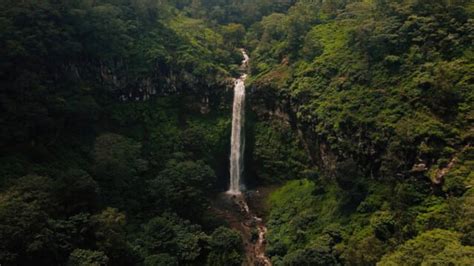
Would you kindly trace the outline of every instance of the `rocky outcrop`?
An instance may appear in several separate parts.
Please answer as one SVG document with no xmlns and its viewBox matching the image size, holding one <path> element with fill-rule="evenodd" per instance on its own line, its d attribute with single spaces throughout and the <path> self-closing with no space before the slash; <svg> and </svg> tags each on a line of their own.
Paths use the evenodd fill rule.
<svg viewBox="0 0 474 266">
<path fill-rule="evenodd" d="M 454 155 L 448 164 L 444 167 L 437 169 L 431 177 L 431 180 L 433 184 L 439 185 L 443 183 L 444 182 L 444 178 L 456 164 L 457 163 L 459 154 L 463 153 L 464 151 L 470 147 L 470 144 L 467 144 L 460 152 Z"/>
<path fill-rule="evenodd" d="M 196 76 L 183 69 L 176 71 L 170 66 L 163 64 L 157 63 L 153 69 L 148 73 L 132 73 L 129 68 L 123 60 L 103 61 L 96 62 L 86 61 L 71 63 L 63 66 L 61 70 L 65 74 L 78 82 L 82 82 L 86 81 L 90 82 L 95 81 L 100 87 L 108 92 L 110 96 L 124 102 L 131 101 L 147 101 L 154 97 L 158 97 L 172 95 L 191 95 L 196 96 L 195 102 L 197 110 L 201 113 L 208 113 L 215 106 L 219 107 L 224 101 L 227 106 L 231 97 L 233 83 L 232 79 L 224 76 L 224 74 L 219 75 L 214 73 L 203 77 Z"/>
<path fill-rule="evenodd" d="M 317 167 L 328 174 L 328 176 L 333 176 L 338 158 L 337 154 L 332 150 L 328 142 L 314 134 L 312 129 L 312 125 L 299 120 L 296 115 L 297 111 L 297 105 L 291 102 L 290 98 L 281 94 L 282 88 L 275 88 L 274 82 L 264 82 L 260 81 L 251 85 L 250 89 L 249 98 L 251 109 L 256 115 L 258 120 L 264 121 L 273 120 L 278 120 L 287 124 L 289 129 L 295 131 L 302 144 L 305 151 L 309 158 L 312 165 Z"/>
</svg>

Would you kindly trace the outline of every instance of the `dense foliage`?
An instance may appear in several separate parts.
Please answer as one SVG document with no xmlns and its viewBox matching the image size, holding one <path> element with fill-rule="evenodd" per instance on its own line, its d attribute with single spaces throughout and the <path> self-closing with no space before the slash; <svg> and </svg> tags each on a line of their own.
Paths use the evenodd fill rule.
<svg viewBox="0 0 474 266">
<path fill-rule="evenodd" d="M 305 152 L 311 161 L 298 160 L 305 170 L 297 174 L 301 181 L 292 181 L 274 193 L 269 200 L 270 206 L 268 252 L 275 265 L 376 265 L 445 265 L 449 264 L 468 265 L 474 263 L 472 248 L 472 208 L 467 206 L 472 201 L 473 167 L 472 129 L 474 98 L 473 4 L 468 1 L 327 1 L 322 3 L 301 1 L 284 13 L 273 13 L 251 26 L 246 37 L 252 52 L 252 84 L 254 109 L 259 112 L 262 125 L 269 124 L 268 120 L 287 121 L 301 137 L 303 144 L 299 152 Z M 274 177 L 294 171 L 293 157 L 286 155 L 285 166 L 275 165 L 278 155 L 265 158 L 262 154 L 284 154 L 277 143 L 255 148 L 255 157 L 264 159 L 263 169 Z M 258 132 L 256 139 L 261 139 L 269 133 Z"/>
<path fill-rule="evenodd" d="M 230 126 L 227 80 L 234 74 L 240 59 L 239 52 L 226 46 L 225 40 L 235 38 L 235 29 L 209 25 L 206 21 L 188 16 L 172 3 L 148 0 L 54 1 L 17 1 L 3 0 L 0 9 L 0 111 L 0 265 L 202 265 L 218 256 L 220 261 L 240 262 L 242 257 L 241 240 L 231 229 L 216 229 L 225 223 L 208 215 L 209 197 L 224 186 L 227 175 L 227 160 Z M 229 239 L 233 241 L 231 247 L 221 246 Z"/>
<path fill-rule="evenodd" d="M 246 125 L 245 177 L 247 186 L 280 185 L 269 197 L 267 253 L 274 265 L 474 265 L 474 153 L 473 142 L 474 100 L 474 4 L 467 0 L 327 0 L 323 1 L 237 0 L 70 0 L 66 1 L 0 0 L 0 265 L 240 265 L 244 260 L 241 235 L 210 211 L 211 200 L 227 186 L 229 145 L 231 122 L 232 77 L 239 73 L 240 54 L 237 48 L 245 47 L 251 56 Z"/>
</svg>

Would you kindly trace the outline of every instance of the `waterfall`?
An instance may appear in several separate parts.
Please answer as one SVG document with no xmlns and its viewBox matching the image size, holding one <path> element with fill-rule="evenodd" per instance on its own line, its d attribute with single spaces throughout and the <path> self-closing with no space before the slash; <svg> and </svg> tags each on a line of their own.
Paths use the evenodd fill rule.
<svg viewBox="0 0 474 266">
<path fill-rule="evenodd" d="M 245 141 L 244 129 L 245 117 L 245 82 L 247 75 L 245 72 L 248 66 L 249 58 L 245 50 L 241 49 L 244 58 L 241 67 L 244 72 L 239 78 L 235 80 L 232 122 L 231 144 L 230 165 L 230 186 L 228 192 L 230 194 L 239 194 L 242 186 L 241 179 L 243 172 Z"/>
</svg>

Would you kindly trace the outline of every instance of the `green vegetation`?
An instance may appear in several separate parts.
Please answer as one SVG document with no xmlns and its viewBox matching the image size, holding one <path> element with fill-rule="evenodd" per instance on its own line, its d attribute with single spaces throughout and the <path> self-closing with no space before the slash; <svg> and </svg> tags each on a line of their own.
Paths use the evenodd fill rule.
<svg viewBox="0 0 474 266">
<path fill-rule="evenodd" d="M 474 265 L 474 125 L 474 3 L 466 0 L 342 0 L 308 1 L 187 0 L 171 1 L 147 0 L 72 0 L 68 1 L 0 0 L 0 265 L 239 265 L 245 260 L 241 236 L 213 213 L 210 201 L 227 186 L 233 78 L 240 73 L 241 55 L 238 48 L 245 47 L 252 57 L 247 88 L 245 176 L 247 186 L 280 185 L 267 199 L 267 254 L 275 265 Z"/>
<path fill-rule="evenodd" d="M 309 158 L 306 156 L 301 143 L 298 138 L 288 125 L 277 120 L 269 122 L 257 122 L 254 126 L 253 130 L 248 130 L 253 137 L 251 144 L 254 144 L 248 148 L 251 150 L 249 168 L 256 172 L 248 171 L 258 177 L 260 182 L 269 184 L 282 182 L 282 181 L 296 178 L 304 174 L 305 167 L 308 163 Z"/>
<path fill-rule="evenodd" d="M 210 245 L 212 251 L 211 252 L 208 257 L 207 264 L 210 265 L 234 265 L 236 266 L 241 265 L 242 261 L 241 252 L 242 247 L 241 242 L 241 237 L 239 233 L 224 227 L 219 227 L 221 228 L 216 229 L 211 236 Z"/>
<path fill-rule="evenodd" d="M 234 231 L 216 230 L 224 222 L 208 216 L 208 207 L 211 196 L 224 187 L 227 177 L 227 157 L 230 134 L 230 123 L 227 84 L 241 60 L 238 52 L 227 46 L 225 38 L 235 38 L 241 28 L 212 26 L 207 21 L 188 16 L 174 4 L 149 0 L 127 1 L 14 1 L 4 0 L 0 9 L 1 60 L 0 123 L 0 265 L 202 265 L 218 254 L 224 260 L 241 261 L 243 251 Z M 227 253 L 216 252 L 223 249 L 220 245 L 219 233 L 234 241 Z"/>
<path fill-rule="evenodd" d="M 288 12 L 268 15 L 251 27 L 247 34 L 252 52 L 252 89 L 259 99 L 254 102 L 262 125 L 272 124 L 268 120 L 287 121 L 297 134 L 300 150 L 311 161 L 303 161 L 297 176 L 302 180 L 289 182 L 269 198 L 271 209 L 268 224 L 269 230 L 267 251 L 275 265 L 421 265 L 472 265 L 471 216 L 466 204 L 472 197 L 473 168 L 472 129 L 474 100 L 472 33 L 472 4 L 467 1 L 418 1 L 327 1 L 323 3 L 301 1 L 290 8 Z M 293 157 L 275 150 L 285 146 L 273 144 L 255 150 L 256 158 L 261 158 L 262 172 L 276 177 L 289 174 L 291 170 L 280 170 L 292 165 Z M 282 167 L 276 164 L 280 154 L 286 158 Z M 273 156 L 262 157 L 266 149 Z M 286 117 L 277 114 L 283 110 Z M 311 169 L 318 167 L 317 174 Z"/>
<path fill-rule="evenodd" d="M 474 261 L 473 247 L 469 247 L 461 246 L 459 242 L 459 235 L 453 232 L 437 229 L 436 230 L 425 232 L 412 240 L 408 241 L 390 255 L 385 257 L 380 261 L 380 265 L 398 265 L 404 263 L 411 265 L 418 265 L 422 264 L 431 265 L 442 264 L 471 265 Z"/>
</svg>

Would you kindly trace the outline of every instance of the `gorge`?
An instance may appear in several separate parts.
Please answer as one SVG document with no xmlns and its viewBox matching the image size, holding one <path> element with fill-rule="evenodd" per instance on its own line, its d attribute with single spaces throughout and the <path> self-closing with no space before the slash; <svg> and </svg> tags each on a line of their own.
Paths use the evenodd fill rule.
<svg viewBox="0 0 474 266">
<path fill-rule="evenodd" d="M 474 265 L 474 1 L 465 0 L 338 0 L 292 1 L 270 0 L 21 0 L 1 0 L 0 11 L 0 265 L 136 266 L 229 266 L 450 265 Z"/>
</svg>

